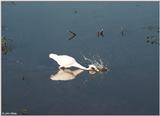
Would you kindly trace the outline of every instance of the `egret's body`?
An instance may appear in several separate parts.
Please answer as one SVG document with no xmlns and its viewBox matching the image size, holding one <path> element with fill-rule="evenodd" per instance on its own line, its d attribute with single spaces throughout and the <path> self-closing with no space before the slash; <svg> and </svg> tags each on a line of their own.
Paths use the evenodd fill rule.
<svg viewBox="0 0 160 116">
<path fill-rule="evenodd" d="M 79 64 L 73 57 L 66 55 L 59 55 L 51 53 L 50 55 L 49 53 L 49 57 L 56 61 L 59 65 L 59 68 L 67 68 L 74 67 L 79 68 L 85 70 L 93 70 L 100 71 L 93 65 L 89 65 L 89 67 L 87 68 Z"/>
</svg>

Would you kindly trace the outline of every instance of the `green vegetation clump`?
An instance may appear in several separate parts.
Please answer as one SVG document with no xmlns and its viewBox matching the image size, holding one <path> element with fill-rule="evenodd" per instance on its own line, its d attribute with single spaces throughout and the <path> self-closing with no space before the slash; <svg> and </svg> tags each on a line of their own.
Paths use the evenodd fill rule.
<svg viewBox="0 0 160 116">
<path fill-rule="evenodd" d="M 159 46 L 159 38 L 157 38 L 154 36 L 147 36 L 146 38 L 146 42 L 152 44 L 158 44 Z"/>
<path fill-rule="evenodd" d="M 2 50 L 2 54 L 7 54 L 9 50 L 8 45 L 8 40 L 6 39 L 7 38 L 3 36 L 1 39 L 1 44 Z"/>
<path fill-rule="evenodd" d="M 19 113 L 22 115 L 27 115 L 28 110 L 26 109 L 21 109 L 23 110 Z"/>
</svg>

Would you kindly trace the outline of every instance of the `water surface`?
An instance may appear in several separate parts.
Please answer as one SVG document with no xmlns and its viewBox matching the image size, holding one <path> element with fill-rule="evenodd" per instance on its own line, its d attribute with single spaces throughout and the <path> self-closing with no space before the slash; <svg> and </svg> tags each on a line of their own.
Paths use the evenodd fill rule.
<svg viewBox="0 0 160 116">
<path fill-rule="evenodd" d="M 13 41 L 9 42 L 12 50 L 5 55 L 2 56 L 2 112 L 15 112 L 20 115 L 25 109 L 25 113 L 30 114 L 158 114 L 159 92 L 159 83 L 158 49 L 159 45 L 146 42 L 146 38 L 153 36 L 158 39 L 159 6 L 158 2 L 59 2 L 53 1 L 55 2 L 15 2 L 14 4 L 11 2 L 2 2 L 2 20 L 3 30 L 2 34 Z M 87 66 L 87 62 L 83 59 L 83 55 L 92 58 L 95 56 L 99 56 L 105 64 L 111 68 L 109 72 L 101 74 L 97 74 L 91 75 L 86 71 L 83 72 L 74 79 L 69 81 L 54 81 L 50 79 L 50 76 L 58 70 L 58 65 L 52 60 L 48 58 L 48 54 L 52 52 L 59 54 L 65 54 L 73 56 L 80 63 L 85 66 Z M 69 41 L 69 29 L 77 34 L 75 38 Z M 104 30 L 104 37 L 97 37 L 97 33 L 102 27 Z M 123 36 L 122 31 L 126 31 Z"/>
</svg>

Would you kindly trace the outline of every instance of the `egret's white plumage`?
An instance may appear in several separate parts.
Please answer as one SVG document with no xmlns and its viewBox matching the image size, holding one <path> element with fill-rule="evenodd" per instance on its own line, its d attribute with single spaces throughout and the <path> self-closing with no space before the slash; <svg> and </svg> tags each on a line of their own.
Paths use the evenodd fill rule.
<svg viewBox="0 0 160 116">
<path fill-rule="evenodd" d="M 100 71 L 95 67 L 97 66 L 91 65 L 90 64 L 88 68 L 87 68 L 79 64 L 73 57 L 66 55 L 59 55 L 51 53 L 50 55 L 49 53 L 49 58 L 53 59 L 54 60 L 59 64 L 59 68 L 63 68 L 62 67 L 66 68 L 75 67 L 85 70 L 93 70 Z"/>
</svg>

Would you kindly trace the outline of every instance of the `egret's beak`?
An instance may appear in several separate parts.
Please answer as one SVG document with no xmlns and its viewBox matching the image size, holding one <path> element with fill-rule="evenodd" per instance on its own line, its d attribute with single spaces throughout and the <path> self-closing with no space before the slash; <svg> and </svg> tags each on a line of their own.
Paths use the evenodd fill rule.
<svg viewBox="0 0 160 116">
<path fill-rule="evenodd" d="M 92 67 L 91 68 L 92 70 L 90 71 L 94 71 L 99 72 L 99 70 L 95 67 L 96 68 Z"/>
<path fill-rule="evenodd" d="M 100 70 L 98 68 L 94 68 L 95 71 L 99 72 Z"/>
</svg>

